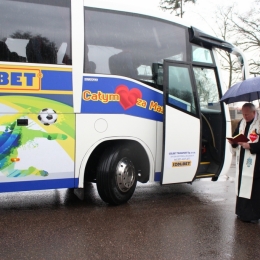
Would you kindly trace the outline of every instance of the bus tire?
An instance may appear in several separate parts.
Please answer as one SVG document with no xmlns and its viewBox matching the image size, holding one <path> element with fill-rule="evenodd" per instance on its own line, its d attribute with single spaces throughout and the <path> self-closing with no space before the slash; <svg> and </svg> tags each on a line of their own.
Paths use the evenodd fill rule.
<svg viewBox="0 0 260 260">
<path fill-rule="evenodd" d="M 97 180 L 96 178 L 98 192 L 102 200 L 107 203 L 114 205 L 119 205 L 127 202 L 132 196 L 135 190 L 137 181 L 137 176 L 133 158 L 130 149 L 120 146 L 115 146 L 117 147 L 112 147 L 105 151 L 101 157 L 98 167 L 97 172 Z"/>
</svg>

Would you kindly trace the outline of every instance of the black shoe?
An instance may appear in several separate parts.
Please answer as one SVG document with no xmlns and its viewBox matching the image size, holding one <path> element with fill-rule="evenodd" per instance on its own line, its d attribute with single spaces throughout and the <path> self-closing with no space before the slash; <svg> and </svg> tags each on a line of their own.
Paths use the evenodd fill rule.
<svg viewBox="0 0 260 260">
<path fill-rule="evenodd" d="M 250 223 L 257 224 L 258 224 L 259 220 L 258 219 L 256 220 L 250 220 Z"/>
<path fill-rule="evenodd" d="M 245 220 L 243 219 L 239 216 L 236 217 L 243 222 L 256 224 L 260 221 L 258 219 L 254 220 Z"/>
</svg>

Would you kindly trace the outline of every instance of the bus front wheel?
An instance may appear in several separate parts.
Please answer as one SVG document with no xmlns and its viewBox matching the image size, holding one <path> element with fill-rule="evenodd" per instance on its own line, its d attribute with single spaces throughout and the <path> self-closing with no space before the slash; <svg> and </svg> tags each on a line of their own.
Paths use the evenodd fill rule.
<svg viewBox="0 0 260 260">
<path fill-rule="evenodd" d="M 133 158 L 130 149 L 123 147 L 117 146 L 119 147 L 112 147 L 105 151 L 101 158 L 98 166 L 97 175 L 97 189 L 100 196 L 102 200 L 110 204 L 114 205 L 118 205 L 127 202 L 132 196 L 135 190 L 136 185 L 137 181 L 136 171 Z"/>
</svg>

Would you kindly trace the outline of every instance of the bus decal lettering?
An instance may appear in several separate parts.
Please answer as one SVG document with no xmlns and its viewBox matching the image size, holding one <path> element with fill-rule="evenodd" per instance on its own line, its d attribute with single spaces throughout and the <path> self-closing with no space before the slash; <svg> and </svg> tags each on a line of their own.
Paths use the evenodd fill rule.
<svg viewBox="0 0 260 260">
<path fill-rule="evenodd" d="M 33 78 L 37 75 L 34 73 L 24 73 L 24 77 L 26 78 L 26 85 L 28 86 L 32 86 L 33 84 Z"/>
<path fill-rule="evenodd" d="M 7 85 L 9 82 L 8 77 L 8 73 L 4 72 L 0 72 L 0 85 Z"/>
<path fill-rule="evenodd" d="M 187 161 L 176 161 L 172 162 L 172 167 L 182 167 L 191 166 L 191 161 L 189 160 Z"/>
<path fill-rule="evenodd" d="M 147 106 L 147 102 L 145 100 L 138 98 L 136 104 L 136 106 L 143 107 L 141 108 L 146 108 Z"/>
<path fill-rule="evenodd" d="M 105 113 L 118 114 L 125 114 L 154 120 L 162 122 L 163 120 L 163 96 L 162 94 L 135 82 L 121 78 L 101 77 L 97 77 L 98 81 L 90 82 L 86 79 L 93 79 L 93 77 L 89 77 L 83 76 L 83 86 L 81 94 L 81 113 L 103 113 L 104 110 Z"/>
<path fill-rule="evenodd" d="M 119 102 L 120 100 L 120 96 L 118 94 L 110 93 L 104 93 L 100 91 L 96 92 L 98 93 L 93 93 L 89 90 L 85 90 L 84 92 L 83 90 L 83 100 L 86 101 L 99 101 L 105 104 L 112 101 Z"/>
<path fill-rule="evenodd" d="M 98 80 L 98 78 L 84 78 L 84 81 L 90 81 L 97 82 Z"/>
<path fill-rule="evenodd" d="M 11 66 L 9 67 L 0 67 L 0 89 L 5 90 L 40 90 L 41 81 L 42 75 L 41 71 L 39 69 L 35 69 L 17 68 Z"/>
<path fill-rule="evenodd" d="M 158 102 L 151 101 L 149 106 L 149 110 L 153 110 L 153 111 L 163 114 L 163 106 L 160 106 L 158 103 Z"/>
</svg>

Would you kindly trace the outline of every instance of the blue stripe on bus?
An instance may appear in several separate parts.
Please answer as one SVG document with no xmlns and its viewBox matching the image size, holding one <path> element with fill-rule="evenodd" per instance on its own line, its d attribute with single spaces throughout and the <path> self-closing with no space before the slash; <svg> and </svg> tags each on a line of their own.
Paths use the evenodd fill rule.
<svg viewBox="0 0 260 260">
<path fill-rule="evenodd" d="M 45 90 L 68 91 L 72 91 L 72 72 L 62 71 L 57 71 L 45 70 L 40 71 L 42 72 L 43 76 L 41 80 L 41 90 Z"/>
<path fill-rule="evenodd" d="M 11 192 L 19 191 L 40 190 L 50 189 L 69 188 L 76 188 L 78 187 L 79 179 L 77 178 L 68 178 L 64 179 L 45 180 L 41 181 L 28 181 L 8 182 L 0 183 L 0 192 Z"/>
<path fill-rule="evenodd" d="M 83 79 L 81 113 L 101 114 L 125 114 L 163 122 L 163 96 L 162 92 L 158 92 L 134 81 L 121 78 L 101 77 L 92 76 L 94 77 L 84 76 Z"/>
<path fill-rule="evenodd" d="M 154 179 L 154 181 L 161 181 L 162 174 L 160 173 L 162 172 L 155 172 Z"/>
</svg>

